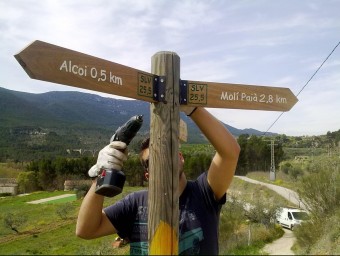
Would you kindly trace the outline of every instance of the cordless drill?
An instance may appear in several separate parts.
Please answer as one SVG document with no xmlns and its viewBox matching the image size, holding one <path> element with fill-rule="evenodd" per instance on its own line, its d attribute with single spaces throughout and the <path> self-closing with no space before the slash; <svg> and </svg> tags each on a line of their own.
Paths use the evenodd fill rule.
<svg viewBox="0 0 340 256">
<path fill-rule="evenodd" d="M 116 195 L 121 193 L 126 179 L 125 174 L 120 170 L 102 168 L 101 173 L 97 180 L 95 193 L 108 197 L 112 197 Z M 143 115 L 137 115 L 130 118 L 123 126 L 119 127 L 111 138 L 110 143 L 114 141 L 122 141 L 128 145 L 135 136 L 142 125 L 143 121 Z"/>
</svg>

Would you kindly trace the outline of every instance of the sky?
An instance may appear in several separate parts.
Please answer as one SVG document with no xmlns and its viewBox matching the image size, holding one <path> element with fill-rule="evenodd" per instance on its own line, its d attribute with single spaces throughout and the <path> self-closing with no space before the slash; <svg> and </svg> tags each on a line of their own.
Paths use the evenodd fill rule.
<svg viewBox="0 0 340 256">
<path fill-rule="evenodd" d="M 0 0 L 0 86 L 11 90 L 38 93 L 53 91 L 78 91 L 96 94 L 106 97 L 115 96 L 63 85 L 30 79 L 13 56 L 36 39 L 151 73 L 151 56 L 160 51 L 171 51 L 177 53 L 181 61 L 181 79 L 186 80 L 244 84 L 289 88 L 295 96 L 300 92 L 297 104 L 289 111 L 285 113 L 274 111 L 209 108 L 210 112 L 223 122 L 239 129 L 251 128 L 293 136 L 309 136 L 326 134 L 340 129 L 340 46 L 336 48 L 322 67 L 306 86 L 307 82 L 340 41 L 340 0 L 179 0 L 53 0 Z"/>
</svg>

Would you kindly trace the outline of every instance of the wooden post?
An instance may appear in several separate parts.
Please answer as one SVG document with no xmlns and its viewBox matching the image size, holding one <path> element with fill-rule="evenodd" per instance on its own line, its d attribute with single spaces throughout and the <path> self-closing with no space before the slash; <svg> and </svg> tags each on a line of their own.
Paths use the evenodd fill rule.
<svg viewBox="0 0 340 256">
<path fill-rule="evenodd" d="M 148 204 L 148 226 L 149 254 L 154 255 L 171 255 L 178 254 L 178 226 L 179 222 L 178 189 L 179 177 L 178 168 L 179 138 L 178 140 L 179 120 L 179 92 L 180 70 L 180 58 L 176 53 L 170 52 L 158 52 L 152 58 L 152 73 L 156 75 L 166 77 L 165 86 L 165 102 L 152 103 L 150 109 L 151 113 L 150 136 L 149 181 Z"/>
</svg>

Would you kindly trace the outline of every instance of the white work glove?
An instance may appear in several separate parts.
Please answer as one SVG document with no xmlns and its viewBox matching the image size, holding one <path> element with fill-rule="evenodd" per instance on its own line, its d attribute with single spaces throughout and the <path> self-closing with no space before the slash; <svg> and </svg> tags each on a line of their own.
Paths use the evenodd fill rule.
<svg viewBox="0 0 340 256">
<path fill-rule="evenodd" d="M 91 168 L 88 172 L 88 173 L 90 177 L 96 177 L 101 174 L 101 169 L 103 168 L 110 169 L 121 170 L 123 166 L 123 162 L 127 160 L 127 152 L 126 147 L 127 147 L 126 143 L 119 141 L 113 141 L 108 145 L 103 148 L 98 154 L 97 163 L 93 166 Z"/>
<path fill-rule="evenodd" d="M 198 107 L 193 107 L 182 105 L 180 107 L 180 111 L 184 112 L 187 116 L 191 116 L 191 115 L 197 108 Z"/>
</svg>

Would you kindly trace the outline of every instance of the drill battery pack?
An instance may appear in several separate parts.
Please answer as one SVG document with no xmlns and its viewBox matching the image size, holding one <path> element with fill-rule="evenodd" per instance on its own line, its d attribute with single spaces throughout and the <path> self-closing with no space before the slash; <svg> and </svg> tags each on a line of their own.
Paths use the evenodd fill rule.
<svg viewBox="0 0 340 256">
<path fill-rule="evenodd" d="M 126 177 L 122 171 L 105 169 L 102 169 L 101 175 L 97 178 L 96 188 L 95 192 L 98 194 L 109 197 L 113 197 L 121 193 L 125 183 Z"/>
</svg>

